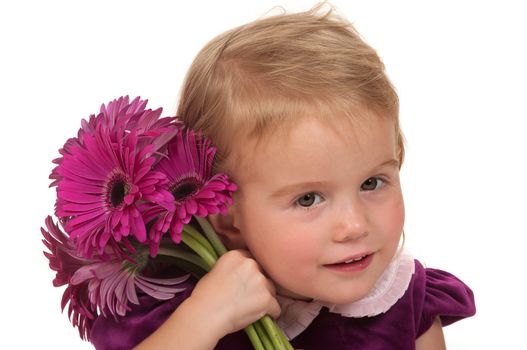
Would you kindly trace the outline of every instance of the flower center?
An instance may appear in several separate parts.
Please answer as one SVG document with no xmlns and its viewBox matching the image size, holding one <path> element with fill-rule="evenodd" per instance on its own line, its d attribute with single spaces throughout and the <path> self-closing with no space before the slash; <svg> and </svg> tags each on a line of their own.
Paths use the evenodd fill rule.
<svg viewBox="0 0 527 350">
<path fill-rule="evenodd" d="M 188 198 L 191 197 L 197 193 L 202 185 L 201 181 L 194 175 L 188 175 L 188 176 L 181 178 L 169 186 L 169 190 L 173 195 L 177 202 L 182 202 Z"/>
<path fill-rule="evenodd" d="M 129 193 L 131 186 L 128 181 L 127 177 L 123 173 L 119 172 L 114 172 L 110 177 L 107 183 L 106 190 L 106 200 L 108 205 L 112 208 L 118 208 L 124 201 L 125 196 Z"/>
<path fill-rule="evenodd" d="M 141 249 L 138 253 L 128 259 L 123 260 L 121 263 L 121 270 L 125 270 L 134 275 L 139 273 L 148 265 L 149 259 L 148 250 Z"/>
</svg>

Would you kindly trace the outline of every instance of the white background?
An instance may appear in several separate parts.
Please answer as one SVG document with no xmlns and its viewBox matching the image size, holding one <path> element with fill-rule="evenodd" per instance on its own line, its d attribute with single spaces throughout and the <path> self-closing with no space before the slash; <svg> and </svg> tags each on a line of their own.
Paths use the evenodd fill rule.
<svg viewBox="0 0 527 350">
<path fill-rule="evenodd" d="M 526 46 L 527 22 L 519 1 L 436 1 L 355 1 L 332 1 L 380 54 L 399 93 L 401 101 L 401 121 L 407 140 L 407 157 L 402 173 L 407 211 L 406 231 L 407 245 L 413 253 L 430 267 L 438 267 L 455 273 L 475 290 L 478 311 L 476 316 L 445 328 L 449 349 L 526 349 L 524 316 L 527 311 L 525 274 L 527 197 L 526 182 L 526 107 L 527 59 Z M 124 94 L 149 98 L 151 108 L 164 107 L 165 115 L 172 115 L 176 108 L 178 92 L 185 72 L 194 56 L 205 43 L 219 33 L 262 16 L 275 5 L 282 5 L 289 11 L 307 10 L 315 1 L 147 1 L 3 1 L 0 6 L 1 196 L 1 227 L 0 348 L 30 348 L 34 341 L 42 349 L 89 349 L 89 344 L 81 342 L 59 305 L 63 289 L 52 288 L 52 274 L 43 255 L 39 229 L 47 215 L 53 213 L 54 190 L 47 188 L 51 162 L 66 139 L 76 134 L 80 120 L 98 111 L 100 104 Z"/>
</svg>

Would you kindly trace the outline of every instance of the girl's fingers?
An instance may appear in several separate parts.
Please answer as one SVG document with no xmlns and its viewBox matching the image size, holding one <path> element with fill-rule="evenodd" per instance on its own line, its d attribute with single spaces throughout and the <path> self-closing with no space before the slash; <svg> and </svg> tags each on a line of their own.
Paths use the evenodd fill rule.
<svg viewBox="0 0 527 350">
<path fill-rule="evenodd" d="M 269 311 L 269 315 L 274 319 L 278 319 L 281 313 L 281 308 L 278 302 L 275 298 L 272 298 L 271 302 L 270 300 Z"/>
</svg>

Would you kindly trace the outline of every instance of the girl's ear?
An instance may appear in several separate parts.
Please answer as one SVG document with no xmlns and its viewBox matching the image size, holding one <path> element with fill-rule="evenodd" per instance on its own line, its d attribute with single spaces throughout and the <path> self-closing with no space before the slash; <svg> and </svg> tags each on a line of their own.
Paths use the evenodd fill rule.
<svg viewBox="0 0 527 350">
<path fill-rule="evenodd" d="M 234 221 L 234 215 L 230 209 L 227 215 L 217 214 L 212 214 L 208 216 L 208 219 L 211 224 L 216 232 L 220 237 L 222 241 L 229 250 L 236 249 L 247 249 L 244 241 L 239 229 L 235 226 Z"/>
</svg>

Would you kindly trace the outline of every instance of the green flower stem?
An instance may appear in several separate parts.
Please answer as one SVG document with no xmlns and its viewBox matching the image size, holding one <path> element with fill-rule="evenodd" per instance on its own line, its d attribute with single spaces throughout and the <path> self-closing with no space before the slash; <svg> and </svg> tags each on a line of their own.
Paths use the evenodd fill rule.
<svg viewBox="0 0 527 350">
<path fill-rule="evenodd" d="M 280 340 L 282 344 L 283 347 L 287 350 L 294 350 L 292 346 L 281 328 L 267 315 L 265 321 L 263 318 L 258 321 L 262 323 L 263 324 L 267 324 L 268 332 L 271 336 L 277 336 Z"/>
<path fill-rule="evenodd" d="M 216 261 L 218 258 L 218 254 L 217 256 L 216 252 L 210 242 L 199 232 L 193 227 L 190 225 L 184 225 L 183 230 L 186 233 L 201 244 L 204 248 L 206 248 L 209 252 L 215 259 Z"/>
<path fill-rule="evenodd" d="M 274 348 L 269 337 L 268 336 L 261 322 L 257 321 L 258 322 L 253 323 L 254 326 L 258 335 L 264 346 L 265 350 L 273 350 Z"/>
<path fill-rule="evenodd" d="M 285 345 L 284 345 L 280 336 L 277 330 L 277 327 L 269 315 L 267 315 L 259 319 L 262 323 L 270 338 L 275 350 L 286 350 Z"/>
<path fill-rule="evenodd" d="M 210 271 L 210 267 L 205 263 L 203 259 L 196 255 L 182 250 L 177 248 L 169 248 L 161 246 L 159 249 L 158 254 L 161 255 L 169 256 L 181 259 L 189 262 L 201 268 L 205 271 Z"/>
<path fill-rule="evenodd" d="M 286 336 L 281 328 L 277 327 L 277 330 L 279 334 L 281 339 L 282 339 L 282 342 L 285 346 L 287 350 L 294 350 L 294 349 L 290 343 Z"/>
<path fill-rule="evenodd" d="M 212 253 L 197 240 L 191 236 L 188 232 L 184 231 L 182 233 L 182 241 L 201 257 L 204 261 L 208 267 L 207 271 L 211 271 L 210 270 L 217 260 L 217 258 L 212 255 Z"/>
<path fill-rule="evenodd" d="M 207 219 L 195 216 L 194 216 L 203 230 L 206 236 L 214 248 L 217 254 L 220 256 L 226 253 L 228 251 L 227 250 L 211 225 Z"/>
<path fill-rule="evenodd" d="M 253 324 L 252 324 L 248 326 L 244 328 L 244 329 L 250 340 L 255 350 L 267 350 L 262 343 Z"/>
</svg>

